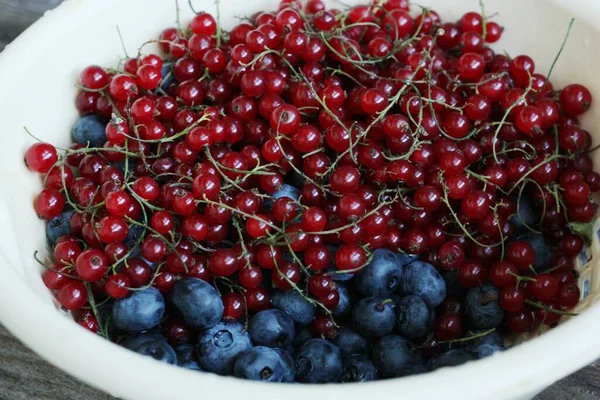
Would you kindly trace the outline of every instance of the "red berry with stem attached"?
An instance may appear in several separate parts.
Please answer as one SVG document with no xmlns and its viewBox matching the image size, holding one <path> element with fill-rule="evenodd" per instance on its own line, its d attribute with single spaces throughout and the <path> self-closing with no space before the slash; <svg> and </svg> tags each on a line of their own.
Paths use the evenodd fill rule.
<svg viewBox="0 0 600 400">
<path fill-rule="evenodd" d="M 84 250 L 77 258 L 76 263 L 76 269 L 77 275 L 86 281 L 93 282 L 101 280 L 107 271 L 109 266 L 108 260 L 105 254 L 101 251 L 94 249 Z"/>
<path fill-rule="evenodd" d="M 502 308 L 507 311 L 511 312 L 515 312 L 523 308 L 525 304 L 526 297 L 525 290 L 521 289 L 509 287 L 504 287 L 500 292 L 499 299 L 499 303 Z"/>
<path fill-rule="evenodd" d="M 34 210 L 39 217 L 43 219 L 51 219 L 60 215 L 63 210 L 65 205 L 65 201 L 62 195 L 58 190 L 50 189 L 44 189 L 34 198 Z"/>
<path fill-rule="evenodd" d="M 569 309 L 573 308 L 579 301 L 580 295 L 580 291 L 578 287 L 575 283 L 568 283 L 560 286 L 557 294 L 556 295 L 556 300 L 558 304 L 562 307 Z"/>
<path fill-rule="evenodd" d="M 122 299 L 126 297 L 130 292 L 129 288 L 130 286 L 130 282 L 129 278 L 125 274 L 117 273 L 106 278 L 104 289 L 105 288 L 106 293 L 112 298 L 115 299 Z"/>
<path fill-rule="evenodd" d="M 83 283 L 79 281 L 71 281 L 62 287 L 59 291 L 57 296 L 61 306 L 71 311 L 75 311 L 81 309 L 87 302 L 88 291 Z"/>
<path fill-rule="evenodd" d="M 55 165 L 58 160 L 58 156 L 55 147 L 47 143 L 38 142 L 29 147 L 25 154 L 25 163 L 32 171 L 40 173 L 46 173 Z"/>
<path fill-rule="evenodd" d="M 564 111 L 571 116 L 576 117 L 586 112 L 590 108 L 592 101 L 592 97 L 590 91 L 585 86 L 578 84 L 573 84 L 567 86 L 560 91 L 559 100 Z"/>
</svg>

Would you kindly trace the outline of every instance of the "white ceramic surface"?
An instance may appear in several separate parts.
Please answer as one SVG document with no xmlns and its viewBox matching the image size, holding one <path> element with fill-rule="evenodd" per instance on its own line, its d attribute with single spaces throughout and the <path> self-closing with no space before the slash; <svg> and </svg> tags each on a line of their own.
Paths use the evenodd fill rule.
<svg viewBox="0 0 600 400">
<path fill-rule="evenodd" d="M 26 169 L 22 161 L 24 151 L 33 141 L 24 133 L 23 126 L 45 141 L 64 146 L 69 143 L 69 130 L 77 115 L 73 102 L 76 92 L 75 83 L 80 70 L 88 64 L 114 65 L 122 51 L 115 25 L 119 25 L 129 52 L 135 54 L 139 45 L 175 22 L 175 5 L 173 0 L 68 0 L 25 32 L 0 55 L 0 125 L 2 140 L 0 147 L 0 321 L 22 341 L 52 363 L 80 379 L 114 395 L 131 400 L 148 400 L 218 398 L 317 400 L 338 397 L 349 400 L 373 398 L 384 399 L 408 398 L 429 399 L 500 399 L 527 398 L 551 383 L 582 367 L 600 356 L 600 340 L 596 337 L 600 326 L 600 305 L 593 306 L 581 315 L 540 337 L 502 354 L 463 366 L 414 377 L 354 385 L 330 385 L 320 386 L 261 384 L 193 372 L 163 364 L 127 351 L 85 331 L 56 309 L 40 278 L 40 268 L 33 260 L 33 252 L 44 248 L 44 224 L 33 215 L 32 199 L 40 187 L 39 178 Z M 534 57 L 539 72 L 546 73 L 562 41 L 570 18 L 574 15 L 577 21 L 568 45 L 552 76 L 556 89 L 574 81 L 586 83 L 600 102 L 600 54 L 597 49 L 599 30 L 593 26 L 600 18 L 600 3 L 596 0 L 486 0 L 487 13 L 500 12 L 496 19 L 507 28 L 497 49 L 505 49 L 512 55 L 526 53 Z M 230 28 L 239 16 L 275 7 L 275 0 L 221 0 L 222 22 Z M 478 0 L 419 0 L 420 4 L 433 6 L 445 20 L 455 20 L 466 11 L 478 9 Z M 600 119 L 600 107 L 595 106 L 583 122 L 598 141 L 600 132 L 594 131 Z M 215 12 L 212 0 L 193 0 L 195 8 Z M 182 22 L 187 23 L 193 15 L 184 0 L 180 0 Z M 588 271 L 593 288 L 598 286 L 599 274 Z"/>
</svg>

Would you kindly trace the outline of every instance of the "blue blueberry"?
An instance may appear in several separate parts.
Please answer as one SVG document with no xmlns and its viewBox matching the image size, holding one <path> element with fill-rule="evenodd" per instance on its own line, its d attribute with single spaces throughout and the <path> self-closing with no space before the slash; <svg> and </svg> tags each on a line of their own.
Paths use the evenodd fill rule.
<svg viewBox="0 0 600 400">
<path fill-rule="evenodd" d="M 519 233 L 526 233 L 535 228 L 539 220 L 536 210 L 536 207 L 533 199 L 528 194 L 523 194 L 519 197 L 514 197 L 514 200 L 517 206 L 517 211 L 514 215 L 510 217 L 510 221 Z"/>
<path fill-rule="evenodd" d="M 97 116 L 92 114 L 88 114 L 81 117 L 76 121 L 72 128 L 71 133 L 74 141 L 85 146 L 89 144 L 90 147 L 102 147 L 107 140 L 105 132 L 106 123 L 102 119 Z"/>
<path fill-rule="evenodd" d="M 300 196 L 300 191 L 295 187 L 288 184 L 283 184 L 282 187 L 271 195 L 271 199 L 265 199 L 263 204 L 266 208 L 271 209 L 274 202 L 278 199 L 283 197 L 287 197 L 297 202 Z"/>
<path fill-rule="evenodd" d="M 382 337 L 392 332 L 394 328 L 396 321 L 393 302 L 390 300 L 386 300 L 376 297 L 369 297 L 361 300 L 354 306 L 353 313 L 353 324 L 356 331 L 365 337 Z"/>
<path fill-rule="evenodd" d="M 292 342 L 292 348 L 294 349 L 298 349 L 307 341 L 313 338 L 312 334 L 309 328 L 302 328 L 302 329 L 295 331 L 297 332 Z"/>
<path fill-rule="evenodd" d="M 416 295 L 422 297 L 430 306 L 435 307 L 443 302 L 447 294 L 445 281 L 440 274 L 431 264 L 419 261 L 416 261 L 405 266 L 399 290 L 401 295 L 405 296 L 412 295 Z"/>
<path fill-rule="evenodd" d="M 185 278 L 176 283 L 171 294 L 171 298 L 173 303 L 181 313 L 187 325 L 195 329 L 201 330 L 210 328 L 214 326 L 221 320 L 224 308 L 221 297 L 214 287 L 202 280 L 197 278 Z"/>
<path fill-rule="evenodd" d="M 282 360 L 283 366 L 283 378 L 282 382 L 290 383 L 295 381 L 295 375 L 296 373 L 294 363 L 294 359 L 289 351 L 285 349 L 279 348 L 272 349 L 277 352 Z"/>
<path fill-rule="evenodd" d="M 252 347 L 252 342 L 250 336 L 241 323 L 228 321 L 223 321 L 200 334 L 198 341 L 197 352 L 198 360 L 200 365 L 204 370 L 222 375 L 228 375 L 232 373 L 235 361 L 240 354 Z"/>
<path fill-rule="evenodd" d="M 418 260 L 418 256 L 417 255 L 409 254 L 401 252 L 396 252 L 395 254 L 398 261 L 401 266 L 407 265 L 413 262 Z"/>
<path fill-rule="evenodd" d="M 173 63 L 163 63 L 163 65 L 161 71 L 162 80 L 160 86 L 162 90 L 166 91 L 175 81 L 175 79 L 172 71 Z"/>
<path fill-rule="evenodd" d="M 275 291 L 272 296 L 271 300 L 273 307 L 282 311 L 289 315 L 298 325 L 305 326 L 311 323 L 315 315 L 315 306 L 305 299 L 302 294 L 294 290 L 288 291 Z"/>
<path fill-rule="evenodd" d="M 284 364 L 279 354 L 274 350 L 270 348 L 261 346 L 257 346 L 243 352 L 235 361 L 233 373 L 236 377 L 249 380 L 268 382 L 282 382 L 284 378 Z"/>
<path fill-rule="evenodd" d="M 400 283 L 402 272 L 402 267 L 399 262 L 397 255 L 392 251 L 385 249 L 377 249 L 372 253 L 372 258 L 368 265 L 356 274 L 355 281 L 358 292 L 364 296 L 368 296 L 387 297 L 393 293 Z"/>
<path fill-rule="evenodd" d="M 498 352 L 506 351 L 506 347 L 502 345 L 486 344 L 481 344 L 481 345 L 473 349 L 473 352 L 479 359 L 488 357 Z"/>
<path fill-rule="evenodd" d="M 125 347 L 139 354 L 152 357 L 156 360 L 170 364 L 177 364 L 177 357 L 174 349 L 170 346 L 162 335 L 155 333 L 145 333 L 138 335 L 133 335 L 125 339 L 122 344 Z"/>
<path fill-rule="evenodd" d="M 341 353 L 338 347 L 326 340 L 318 338 L 307 341 L 300 349 L 295 358 L 296 376 L 296 381 L 306 383 L 331 383 L 340 381 L 343 371 L 343 365 Z"/>
<path fill-rule="evenodd" d="M 545 238 L 544 235 L 535 233 L 531 233 L 522 235 L 516 237 L 515 240 L 528 242 L 533 247 L 535 254 L 535 260 L 533 264 L 533 268 L 538 272 L 542 272 L 547 270 L 550 266 L 552 259 L 552 248 Z"/>
<path fill-rule="evenodd" d="M 419 296 L 410 295 L 402 299 L 396 311 L 397 317 L 397 331 L 404 337 L 410 339 L 415 339 L 425 337 L 433 329 L 434 315 L 433 309 Z"/>
<path fill-rule="evenodd" d="M 499 345 L 504 346 L 504 339 L 502 335 L 497 331 L 495 330 L 485 335 L 463 342 L 463 348 L 470 350 L 484 344 Z M 489 330 L 472 330 L 467 332 L 464 336 L 466 337 L 470 337 L 482 334 Z"/>
<path fill-rule="evenodd" d="M 142 290 L 133 292 L 133 294 L 124 299 L 115 301 L 113 308 L 112 320 L 117 328 L 123 331 L 130 332 L 139 332 L 151 329 L 159 324 L 165 312 L 165 304 L 163 296 L 155 287 L 150 287 Z"/>
<path fill-rule="evenodd" d="M 462 348 L 463 348 L 472 352 L 479 358 L 484 358 L 493 355 L 494 353 L 506 350 L 503 338 L 497 331 L 490 332 L 484 336 L 464 342 Z M 476 335 L 484 332 L 485 331 L 475 331 L 468 332 L 465 337 Z"/>
<path fill-rule="evenodd" d="M 374 363 L 382 377 L 388 378 L 405 376 L 423 372 L 423 362 L 420 354 L 410 342 L 398 335 L 392 334 L 382 338 L 373 346 L 372 357 Z"/>
<path fill-rule="evenodd" d="M 338 335 L 331 341 L 338 346 L 344 358 L 353 355 L 367 355 L 369 350 L 369 342 L 355 331 L 349 327 L 343 325 L 340 329 Z"/>
<path fill-rule="evenodd" d="M 56 217 L 51 219 L 48 223 L 46 227 L 46 234 L 48 243 L 52 246 L 54 246 L 57 239 L 64 235 L 68 235 L 71 231 L 70 224 L 70 220 L 75 211 L 69 210 L 63 212 Z"/>
<path fill-rule="evenodd" d="M 268 347 L 288 347 L 291 345 L 295 335 L 295 329 L 293 320 L 289 315 L 277 309 L 267 309 L 259 312 L 250 318 L 248 325 L 248 331 L 255 344 Z"/>
<path fill-rule="evenodd" d="M 465 300 L 465 316 L 470 327 L 474 329 L 491 329 L 497 327 L 502 321 L 504 314 L 504 310 L 500 307 L 498 299 L 500 290 L 491 284 L 484 284 L 470 289 L 467 294 Z"/>
<path fill-rule="evenodd" d="M 324 271 L 326 273 L 331 273 L 331 277 L 334 281 L 339 282 L 346 282 L 354 278 L 355 274 L 353 273 L 338 273 L 339 271 L 337 267 L 335 265 L 331 264 L 331 265 L 327 267 Z M 335 256 L 333 252 L 332 254 L 332 258 Z"/>
<path fill-rule="evenodd" d="M 352 312 L 352 294 L 350 289 L 347 285 L 342 283 L 338 283 L 338 293 L 340 298 L 338 303 L 332 311 L 332 313 L 336 321 L 341 321 L 347 319 L 351 316 Z"/>
<path fill-rule="evenodd" d="M 378 373 L 376 368 L 372 361 L 365 356 L 361 355 L 354 355 L 346 358 L 344 361 L 344 369 L 342 378 L 342 382 L 362 382 L 373 381 L 378 378 Z"/>
<path fill-rule="evenodd" d="M 122 339 L 119 344 L 124 347 L 128 349 L 133 350 L 139 347 L 147 342 L 162 341 L 166 342 L 166 338 L 162 334 L 156 330 L 151 330 L 146 332 L 140 333 L 135 333 L 129 334 Z"/>
<path fill-rule="evenodd" d="M 451 367 L 460 365 L 477 359 L 475 355 L 469 351 L 462 349 L 452 349 L 447 351 L 436 356 L 428 361 L 427 365 L 430 370 L 436 370 L 445 367 Z"/>
<path fill-rule="evenodd" d="M 139 245 L 138 241 L 144 232 L 145 228 L 139 225 L 131 224 L 129 228 L 129 231 L 127 236 L 124 242 L 128 247 L 130 249 L 131 249 L 135 246 L 139 247 Z"/>
<path fill-rule="evenodd" d="M 295 187 L 288 184 L 283 184 L 281 188 L 277 191 L 272 194 L 272 196 L 273 202 L 278 199 L 283 197 L 287 197 L 295 201 L 298 201 L 300 194 L 300 190 Z"/>
<path fill-rule="evenodd" d="M 196 353 L 196 349 L 194 345 L 190 344 L 180 344 L 182 345 L 175 346 L 174 349 L 177 356 L 177 365 L 187 369 L 199 371 L 203 371 L 199 364 Z"/>
</svg>

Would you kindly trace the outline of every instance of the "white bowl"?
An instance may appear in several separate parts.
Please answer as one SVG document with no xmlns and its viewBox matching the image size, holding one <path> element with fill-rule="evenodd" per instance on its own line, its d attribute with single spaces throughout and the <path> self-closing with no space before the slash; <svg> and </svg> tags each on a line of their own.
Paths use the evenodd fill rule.
<svg viewBox="0 0 600 400">
<path fill-rule="evenodd" d="M 78 116 L 73 102 L 76 92 L 75 84 L 80 69 L 90 64 L 112 65 L 123 52 L 115 27 L 119 25 L 129 53 L 135 54 L 139 45 L 176 21 L 174 0 L 68 0 L 31 27 L 0 55 L 0 76 L 2 80 L 0 99 L 2 138 L 0 155 L 0 321 L 17 337 L 47 360 L 78 378 L 114 395 L 128 399 L 149 400 L 215 398 L 314 400 L 338 397 L 347 399 L 386 398 L 453 399 L 488 399 L 528 398 L 552 383 L 584 366 L 600 356 L 600 340 L 596 337 L 600 326 L 600 305 L 592 306 L 580 316 L 537 338 L 504 353 L 484 360 L 419 376 L 355 385 L 285 385 L 256 383 L 194 372 L 163 364 L 123 349 L 87 332 L 58 310 L 40 278 L 41 269 L 33 259 L 33 252 L 45 247 L 44 223 L 37 219 L 32 208 L 32 199 L 40 187 L 39 177 L 27 170 L 23 162 L 24 151 L 34 141 L 24 133 L 24 126 L 43 140 L 61 146 L 69 144 L 69 128 Z M 525 53 L 534 57 L 539 72 L 546 73 L 559 48 L 571 17 L 578 18 L 570 40 L 552 76 L 556 89 L 572 82 L 586 83 L 600 101 L 600 54 L 595 47 L 600 38 L 599 30 L 594 26 L 600 18 L 600 2 L 593 0 L 529 0 L 486 0 L 486 13 L 500 12 L 496 19 L 507 29 L 496 49 L 505 49 L 512 55 Z M 221 0 L 222 22 L 230 28 L 239 16 L 275 7 L 275 0 Z M 420 0 L 421 4 L 435 7 L 444 20 L 457 20 L 465 11 L 478 10 L 478 0 Z M 600 277 L 594 267 L 581 265 L 581 284 L 597 294 Z M 600 107 L 594 107 L 583 122 L 589 130 L 600 125 Z M 194 0 L 195 8 L 215 13 L 213 0 Z M 193 15 L 185 0 L 180 0 L 181 20 L 186 24 Z M 591 251 L 597 261 L 600 255 L 597 238 Z M 591 295 L 582 304 L 581 309 L 594 301 Z M 359 0 L 345 1 L 357 4 Z"/>
</svg>

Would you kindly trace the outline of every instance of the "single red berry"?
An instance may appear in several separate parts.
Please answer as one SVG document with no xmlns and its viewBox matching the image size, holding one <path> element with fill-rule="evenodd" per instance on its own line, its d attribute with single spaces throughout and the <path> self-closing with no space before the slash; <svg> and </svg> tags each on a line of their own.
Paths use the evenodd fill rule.
<svg viewBox="0 0 600 400">
<path fill-rule="evenodd" d="M 25 154 L 25 163 L 32 171 L 40 173 L 47 173 L 55 164 L 58 160 L 58 156 L 55 147 L 47 143 L 38 142 L 29 147 Z"/>
<path fill-rule="evenodd" d="M 71 281 L 62 287 L 59 291 L 57 296 L 61 306 L 68 310 L 75 311 L 80 309 L 86 304 L 87 300 L 87 290 L 85 286 L 82 282 L 78 281 Z"/>
<path fill-rule="evenodd" d="M 104 287 L 106 292 L 111 298 L 116 299 L 121 299 L 125 297 L 129 294 L 130 281 L 128 277 L 121 273 L 116 273 L 116 274 L 108 276 L 105 282 L 105 286 Z"/>
<path fill-rule="evenodd" d="M 245 314 L 246 310 L 246 301 L 242 295 L 234 292 L 230 292 L 222 296 L 223 304 L 224 307 L 223 318 L 227 320 L 238 320 Z"/>
</svg>

